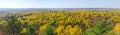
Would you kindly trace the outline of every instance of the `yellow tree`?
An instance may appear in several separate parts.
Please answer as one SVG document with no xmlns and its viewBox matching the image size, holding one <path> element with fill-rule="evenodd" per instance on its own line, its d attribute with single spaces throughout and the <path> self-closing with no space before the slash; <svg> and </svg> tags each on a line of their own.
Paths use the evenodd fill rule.
<svg viewBox="0 0 120 35">
<path fill-rule="evenodd" d="M 62 25 L 58 26 L 55 30 L 56 33 L 57 31 L 57 35 L 63 35 L 64 33 L 63 34 L 64 28 L 64 26 L 60 26 Z"/>
</svg>

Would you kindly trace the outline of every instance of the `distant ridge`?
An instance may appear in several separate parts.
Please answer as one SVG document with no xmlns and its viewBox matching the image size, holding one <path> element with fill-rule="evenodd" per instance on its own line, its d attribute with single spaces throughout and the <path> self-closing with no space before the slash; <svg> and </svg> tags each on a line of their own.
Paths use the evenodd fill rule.
<svg viewBox="0 0 120 35">
<path fill-rule="evenodd" d="M 19 12 L 28 11 L 41 10 L 118 10 L 118 8 L 0 8 L 0 13 L 4 13 L 15 12 Z"/>
</svg>

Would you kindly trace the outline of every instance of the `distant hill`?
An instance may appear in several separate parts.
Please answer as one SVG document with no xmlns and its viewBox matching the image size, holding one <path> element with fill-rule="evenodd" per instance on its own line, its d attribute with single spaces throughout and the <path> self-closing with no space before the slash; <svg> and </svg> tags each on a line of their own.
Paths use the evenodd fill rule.
<svg viewBox="0 0 120 35">
<path fill-rule="evenodd" d="M 0 14 L 3 13 L 16 12 L 21 12 L 28 11 L 41 10 L 118 10 L 114 8 L 0 8 Z"/>
<path fill-rule="evenodd" d="M 29 11 L 38 10 L 40 9 L 34 8 L 0 8 L 0 13 L 5 13 L 14 12 L 18 12 Z"/>
</svg>

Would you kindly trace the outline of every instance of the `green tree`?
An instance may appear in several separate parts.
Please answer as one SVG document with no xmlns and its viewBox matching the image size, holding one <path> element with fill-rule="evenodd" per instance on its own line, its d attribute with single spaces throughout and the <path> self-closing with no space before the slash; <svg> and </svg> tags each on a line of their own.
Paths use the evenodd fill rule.
<svg viewBox="0 0 120 35">
<path fill-rule="evenodd" d="M 17 19 L 15 16 L 11 16 L 9 17 L 11 18 L 7 19 L 7 23 L 8 23 L 6 27 L 8 30 L 9 34 L 14 34 L 19 35 L 21 30 L 21 24 Z"/>
<path fill-rule="evenodd" d="M 109 24 L 104 20 L 101 21 L 97 23 L 92 27 L 88 29 L 86 29 L 85 34 L 88 35 L 102 35 L 108 32 L 111 28 L 111 24 Z"/>
<path fill-rule="evenodd" d="M 45 29 L 43 31 L 43 35 L 55 35 L 56 33 L 54 31 L 55 28 L 49 24 L 47 24 Z"/>
</svg>

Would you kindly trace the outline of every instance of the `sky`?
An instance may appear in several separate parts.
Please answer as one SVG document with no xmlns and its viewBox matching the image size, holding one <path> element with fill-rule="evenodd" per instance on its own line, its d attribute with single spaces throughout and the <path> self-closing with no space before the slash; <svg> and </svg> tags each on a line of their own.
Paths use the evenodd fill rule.
<svg viewBox="0 0 120 35">
<path fill-rule="evenodd" d="M 120 8 L 120 0 L 0 0 L 0 8 Z"/>
</svg>

